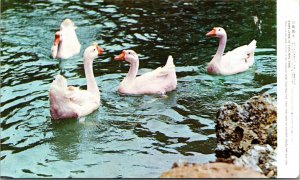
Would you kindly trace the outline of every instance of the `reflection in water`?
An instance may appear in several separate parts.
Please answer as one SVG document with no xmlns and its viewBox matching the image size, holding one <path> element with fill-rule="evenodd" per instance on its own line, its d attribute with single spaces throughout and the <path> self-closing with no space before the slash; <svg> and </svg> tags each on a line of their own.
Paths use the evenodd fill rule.
<svg viewBox="0 0 300 180">
<path fill-rule="evenodd" d="M 214 160 L 215 136 L 214 124 L 215 114 L 221 104 L 230 101 L 241 103 L 253 96 L 266 92 L 276 96 L 277 79 L 276 66 L 276 1 L 181 1 L 150 1 L 146 3 L 142 1 L 120 0 L 83 1 L 79 0 L 65 1 L 51 1 L 4 1 L 2 6 L 1 67 L 1 175 L 11 177 L 91 177 L 157 177 L 174 163 L 179 160 L 202 163 Z M 50 121 L 48 94 L 49 86 L 58 72 L 66 77 L 70 85 L 86 88 L 82 58 L 83 50 L 93 42 L 97 42 L 106 52 L 94 62 L 94 72 L 101 94 L 101 106 L 97 111 L 86 117 L 82 123 L 74 119 L 58 122 Z M 169 54 L 173 56 L 178 78 L 178 87 L 176 91 L 167 94 L 165 98 L 157 96 L 121 96 L 116 93 L 118 85 L 129 70 L 128 63 L 112 61 L 112 57 L 120 53 L 122 49 L 133 49 L 139 54 L 141 71 L 147 71 L 164 65 Z M 217 40 L 204 35 L 214 26 L 220 26 L 227 30 L 228 38 L 226 51 L 247 43 L 254 39 L 258 41 L 255 55 L 256 65 L 247 72 L 231 76 L 211 76 L 206 73 L 206 67 L 217 48 Z M 81 53 L 67 60 L 60 61 L 50 58 L 50 50 L 54 34 L 58 29 L 60 22 L 66 18 L 71 18 L 78 27 L 76 31 L 82 47 Z"/>
<path fill-rule="evenodd" d="M 84 127 L 82 124 L 79 124 L 76 119 L 67 119 L 67 120 L 59 122 L 53 122 L 50 127 L 52 130 L 53 136 L 51 139 L 50 146 L 52 151 L 54 152 L 57 159 L 64 161 L 70 161 L 78 159 L 79 148 L 81 137 L 80 133 Z"/>
</svg>

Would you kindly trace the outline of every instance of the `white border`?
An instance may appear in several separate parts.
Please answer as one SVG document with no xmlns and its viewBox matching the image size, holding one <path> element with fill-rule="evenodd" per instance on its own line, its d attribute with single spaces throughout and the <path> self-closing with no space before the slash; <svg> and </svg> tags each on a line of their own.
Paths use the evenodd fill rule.
<svg viewBox="0 0 300 180">
<path fill-rule="evenodd" d="M 278 0 L 277 3 L 277 56 L 277 77 L 278 82 L 277 95 L 278 134 L 277 133 L 278 141 L 277 157 L 278 167 L 278 178 L 295 178 L 299 177 L 299 12 L 300 0 Z M 287 65 L 288 60 L 287 58 L 288 54 L 286 53 L 287 43 L 286 33 L 287 31 L 286 25 L 287 21 L 295 21 L 295 31 L 296 29 L 295 38 L 291 39 L 291 40 L 296 42 L 295 49 L 296 57 L 294 62 L 295 71 L 292 71 Z M 293 74 L 295 77 L 295 83 L 291 82 Z"/>
</svg>

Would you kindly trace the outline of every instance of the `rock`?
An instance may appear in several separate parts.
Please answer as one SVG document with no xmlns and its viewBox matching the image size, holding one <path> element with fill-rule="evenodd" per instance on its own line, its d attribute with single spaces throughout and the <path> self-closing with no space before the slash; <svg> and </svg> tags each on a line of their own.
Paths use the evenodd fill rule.
<svg viewBox="0 0 300 180">
<path fill-rule="evenodd" d="M 274 123 L 268 131 L 267 142 L 267 144 L 269 144 L 273 147 L 277 147 L 277 123 Z"/>
<path fill-rule="evenodd" d="M 233 164 L 250 168 L 257 171 L 262 173 L 269 177 L 275 178 L 277 175 L 276 157 L 277 157 L 276 149 L 274 150 L 270 145 L 266 144 L 267 145 L 252 145 L 252 147 L 245 153 L 240 157 L 238 159 L 235 155 L 230 158 L 233 160 Z"/>
<path fill-rule="evenodd" d="M 231 164 L 227 163 L 214 162 L 216 163 L 198 164 L 191 164 L 187 163 L 180 165 L 173 165 L 172 169 L 168 171 L 163 173 L 160 177 L 161 178 L 266 178 L 266 176 L 251 169 Z"/>
<path fill-rule="evenodd" d="M 270 144 L 275 150 L 277 145 L 277 127 L 276 123 L 277 117 L 277 112 L 276 101 L 268 95 L 266 94 L 260 96 L 256 96 L 250 99 L 243 104 L 239 105 L 235 103 L 227 103 L 223 105 L 217 113 L 216 123 L 217 146 L 215 150 L 217 158 L 228 158 L 233 155 L 234 156 L 240 157 L 244 152 L 248 151 L 253 144 Z"/>
<path fill-rule="evenodd" d="M 272 178 L 270 177 L 274 177 L 274 171 L 273 170 L 271 171 L 267 174 L 267 177 Z"/>
<path fill-rule="evenodd" d="M 273 178 L 277 176 L 276 156 L 277 140 L 277 114 L 276 101 L 265 93 L 264 95 L 253 97 L 241 105 L 234 103 L 227 103 L 221 107 L 217 113 L 216 122 L 216 126 L 217 146 L 215 150 L 218 162 L 214 162 L 205 164 L 192 164 L 186 163 L 173 165 L 172 169 L 162 174 L 160 178 L 256 178 L 271 177 Z"/>
<path fill-rule="evenodd" d="M 276 155 L 277 143 L 277 112 L 276 101 L 265 93 L 264 95 L 253 97 L 241 105 L 234 103 L 227 103 L 221 107 L 217 114 L 216 125 L 217 146 L 215 150 L 218 162 L 231 162 L 236 165 L 250 168 L 267 176 L 273 178 L 277 176 Z"/>
</svg>

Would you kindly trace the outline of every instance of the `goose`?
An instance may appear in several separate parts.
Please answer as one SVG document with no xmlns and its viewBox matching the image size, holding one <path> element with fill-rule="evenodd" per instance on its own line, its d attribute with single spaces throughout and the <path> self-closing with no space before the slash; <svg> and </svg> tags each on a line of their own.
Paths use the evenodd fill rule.
<svg viewBox="0 0 300 180">
<path fill-rule="evenodd" d="M 138 56 L 136 52 L 132 50 L 123 50 L 122 53 L 114 58 L 116 61 L 124 60 L 130 63 L 130 67 L 129 71 L 124 79 L 123 79 L 118 88 L 118 92 L 121 94 L 130 94 L 134 95 L 151 94 L 156 94 L 163 95 L 167 92 L 175 90 L 177 85 L 177 79 L 176 74 L 175 67 L 172 56 L 168 57 L 166 65 L 163 67 L 159 67 L 153 71 L 149 72 L 137 77 L 138 70 L 139 66 L 139 60 Z"/>
<path fill-rule="evenodd" d="M 213 58 L 210 62 L 207 67 L 207 71 L 209 74 L 224 75 L 230 75 L 235 74 L 246 71 L 247 70 L 254 64 L 254 53 L 256 46 L 256 40 L 252 40 L 252 42 L 248 45 L 244 45 L 237 48 L 224 54 L 223 55 L 225 48 L 227 39 L 227 35 L 225 30 L 223 28 L 219 27 L 214 27 L 211 31 L 206 34 L 206 36 L 217 37 L 219 38 L 219 46 L 216 53 Z"/>
<path fill-rule="evenodd" d="M 53 44 L 51 48 L 51 54 L 52 58 L 62 59 L 66 59 L 78 54 L 79 54 L 81 46 L 78 40 L 75 30 L 77 28 L 74 24 L 70 19 L 66 19 L 61 23 L 60 30 L 55 33 L 54 41 Z"/>
<path fill-rule="evenodd" d="M 82 90 L 77 87 L 72 86 L 68 86 L 66 78 L 61 75 L 57 75 L 54 81 L 51 83 L 49 93 L 50 106 L 50 110 L 51 118 L 54 119 L 77 118 L 88 115 L 97 109 L 100 105 L 100 93 L 94 76 L 93 69 L 93 60 L 97 57 L 102 54 L 104 50 L 95 43 L 84 50 L 84 68 L 87 85 L 87 90 Z"/>
</svg>

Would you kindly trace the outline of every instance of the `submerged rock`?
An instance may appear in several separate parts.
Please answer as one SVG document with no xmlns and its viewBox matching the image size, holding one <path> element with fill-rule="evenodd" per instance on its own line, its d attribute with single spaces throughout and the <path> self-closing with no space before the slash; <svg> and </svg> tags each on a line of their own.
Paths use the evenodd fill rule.
<svg viewBox="0 0 300 180">
<path fill-rule="evenodd" d="M 233 155 L 239 157 L 250 148 L 252 144 L 269 144 L 275 149 L 277 145 L 277 129 L 275 125 L 277 118 L 277 114 L 276 101 L 266 94 L 261 96 L 256 96 L 246 101 L 243 105 L 239 105 L 235 103 L 227 103 L 223 105 L 220 109 L 217 114 L 216 123 L 217 145 L 215 151 L 217 157 L 222 158 L 228 158 Z"/>
<path fill-rule="evenodd" d="M 249 168 L 238 166 L 233 164 L 216 162 L 215 163 L 199 164 L 190 163 L 186 163 L 178 165 L 179 164 L 174 164 L 171 170 L 168 171 L 163 173 L 160 177 L 161 178 L 267 178 L 264 175 Z"/>
</svg>

